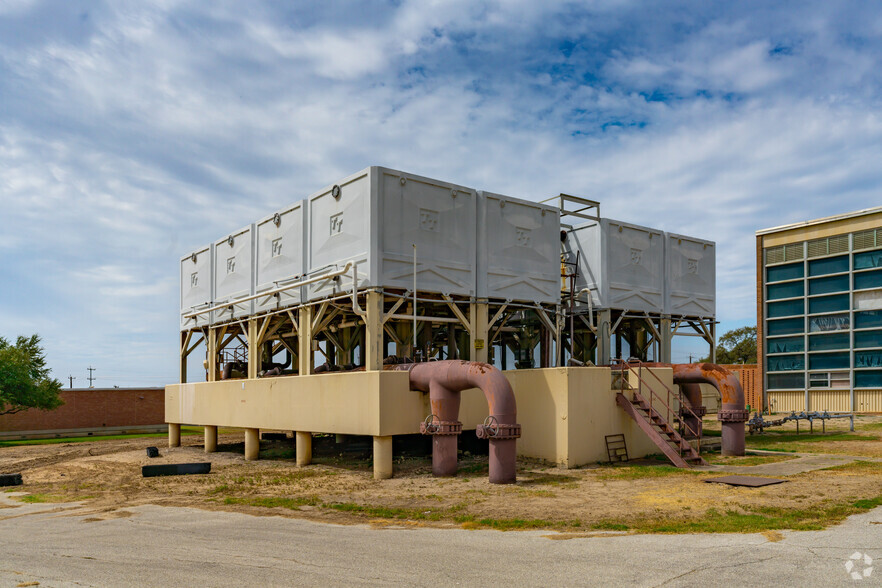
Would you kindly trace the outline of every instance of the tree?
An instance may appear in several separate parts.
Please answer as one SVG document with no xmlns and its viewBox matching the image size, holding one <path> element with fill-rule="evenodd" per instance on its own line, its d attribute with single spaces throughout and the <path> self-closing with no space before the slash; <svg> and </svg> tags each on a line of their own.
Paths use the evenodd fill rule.
<svg viewBox="0 0 882 588">
<path fill-rule="evenodd" d="M 755 326 L 746 326 L 726 332 L 719 338 L 716 350 L 716 364 L 757 364 L 757 338 Z M 709 356 L 700 361 L 709 362 Z"/>
<path fill-rule="evenodd" d="M 0 336 L 0 415 L 17 413 L 32 408 L 38 408 L 44 410 L 52 410 L 63 404 L 59 394 L 62 386 L 60 381 L 50 378 L 40 337 L 36 334 L 29 337 L 18 336 L 15 346 Z"/>
</svg>

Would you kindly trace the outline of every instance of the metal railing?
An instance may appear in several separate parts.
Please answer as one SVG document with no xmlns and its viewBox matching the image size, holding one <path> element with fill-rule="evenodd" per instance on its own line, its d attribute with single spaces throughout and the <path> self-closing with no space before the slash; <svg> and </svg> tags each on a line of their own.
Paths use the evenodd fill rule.
<svg viewBox="0 0 882 588">
<path fill-rule="evenodd" d="M 665 398 L 642 377 L 643 362 L 639 360 L 625 360 L 614 358 L 610 362 L 614 370 L 617 366 L 621 371 L 621 393 L 626 393 L 625 384 L 626 374 L 633 372 L 637 379 L 637 389 L 633 391 L 649 404 L 650 414 L 658 412 L 655 400 L 666 408 L 667 414 L 662 416 L 669 423 L 676 423 L 681 437 L 687 432 L 691 438 L 701 439 L 702 427 L 702 419 L 694 412 L 681 392 L 675 392 L 665 384 L 651 368 L 646 369 L 650 373 L 666 392 Z M 693 416 L 693 422 L 698 422 L 698 430 L 690 427 L 683 416 Z M 682 457 L 683 451 L 682 444 L 676 443 L 678 452 Z M 672 408 L 674 398 L 678 401 L 678 411 Z M 644 388 L 649 390 L 648 396 L 643 393 Z"/>
</svg>

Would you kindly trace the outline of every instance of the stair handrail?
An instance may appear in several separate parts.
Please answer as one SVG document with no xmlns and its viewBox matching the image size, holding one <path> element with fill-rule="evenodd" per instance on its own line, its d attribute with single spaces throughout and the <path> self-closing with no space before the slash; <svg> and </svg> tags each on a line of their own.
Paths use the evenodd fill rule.
<svg viewBox="0 0 882 588">
<path fill-rule="evenodd" d="M 676 421 L 681 430 L 686 429 L 693 435 L 700 439 L 700 433 L 692 429 L 679 414 L 670 407 L 671 397 L 675 394 L 651 369 L 647 369 L 658 381 L 667 392 L 668 396 L 667 403 L 642 377 L 643 362 L 640 360 L 625 360 L 618 358 L 612 358 L 611 365 L 620 365 L 623 371 L 621 381 L 622 394 L 624 391 L 624 370 L 632 371 L 636 365 L 637 370 L 635 374 L 638 381 L 638 388 L 636 392 L 642 397 L 642 391 L 644 383 L 649 390 L 649 405 L 651 410 L 655 411 L 653 404 L 653 398 L 657 398 L 660 403 L 667 409 L 668 414 L 674 418 L 667 419 Z M 685 406 L 693 416 L 698 417 L 684 401 L 682 393 L 675 393 L 680 402 L 681 408 Z M 682 458 L 683 452 L 683 448 L 681 444 L 677 443 L 677 452 Z"/>
<path fill-rule="evenodd" d="M 682 391 L 674 392 L 665 384 L 651 368 L 648 368 L 649 373 L 667 390 L 669 394 L 676 394 L 680 402 L 681 412 L 684 408 L 695 420 L 695 422 L 699 423 L 699 427 L 697 431 L 691 428 L 682 418 L 678 419 L 681 428 L 688 430 L 691 434 L 700 439 L 701 438 L 703 421 L 692 409 L 691 405 L 685 397 Z M 642 367 L 642 360 L 635 360 L 631 363 L 636 363 Z"/>
</svg>

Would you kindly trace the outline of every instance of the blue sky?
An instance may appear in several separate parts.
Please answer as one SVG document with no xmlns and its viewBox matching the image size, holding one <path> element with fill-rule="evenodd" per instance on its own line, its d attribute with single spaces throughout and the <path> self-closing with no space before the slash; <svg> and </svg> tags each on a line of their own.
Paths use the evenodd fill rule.
<svg viewBox="0 0 882 588">
<path fill-rule="evenodd" d="M 603 215 L 717 241 L 718 317 L 725 328 L 755 323 L 755 229 L 882 204 L 882 119 L 880 111 L 882 5 L 864 2 L 750 2 L 663 1 L 337 2 L 58 1 L 0 0 L 0 336 L 41 333 L 56 377 L 84 385 L 88 365 L 96 366 L 99 385 L 162 385 L 177 376 L 178 257 L 360 168 L 377 164 L 536 201 L 563 192 L 601 200 Z M 685 348 L 673 360 L 686 360 Z"/>
</svg>

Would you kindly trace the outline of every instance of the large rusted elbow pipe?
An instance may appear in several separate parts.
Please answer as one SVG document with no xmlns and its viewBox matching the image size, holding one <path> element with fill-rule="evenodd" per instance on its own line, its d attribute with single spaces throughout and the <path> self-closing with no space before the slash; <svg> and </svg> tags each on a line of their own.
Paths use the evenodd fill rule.
<svg viewBox="0 0 882 588">
<path fill-rule="evenodd" d="M 501 371 L 486 363 L 457 360 L 448 360 L 400 366 L 396 368 L 410 370 L 410 388 L 429 393 L 432 415 L 437 418 L 423 424 L 420 431 L 433 435 L 433 474 L 437 476 L 454 476 L 457 469 L 457 435 L 462 431 L 462 424 L 459 420 L 460 392 L 467 389 L 478 388 L 482 390 L 488 402 L 490 415 L 484 425 L 477 426 L 477 436 L 489 439 L 490 450 L 489 463 L 489 482 L 499 484 L 516 482 L 516 441 L 520 434 L 520 427 L 517 423 L 516 401 L 511 386 Z"/>
<path fill-rule="evenodd" d="M 737 375 L 733 372 L 716 364 L 704 363 L 700 364 L 672 364 L 674 384 L 695 384 L 706 383 L 715 387 L 721 394 L 722 404 L 717 418 L 721 421 L 722 437 L 722 455 L 745 455 L 745 434 L 744 423 L 748 420 L 749 415 L 745 408 L 745 396 Z"/>
</svg>

